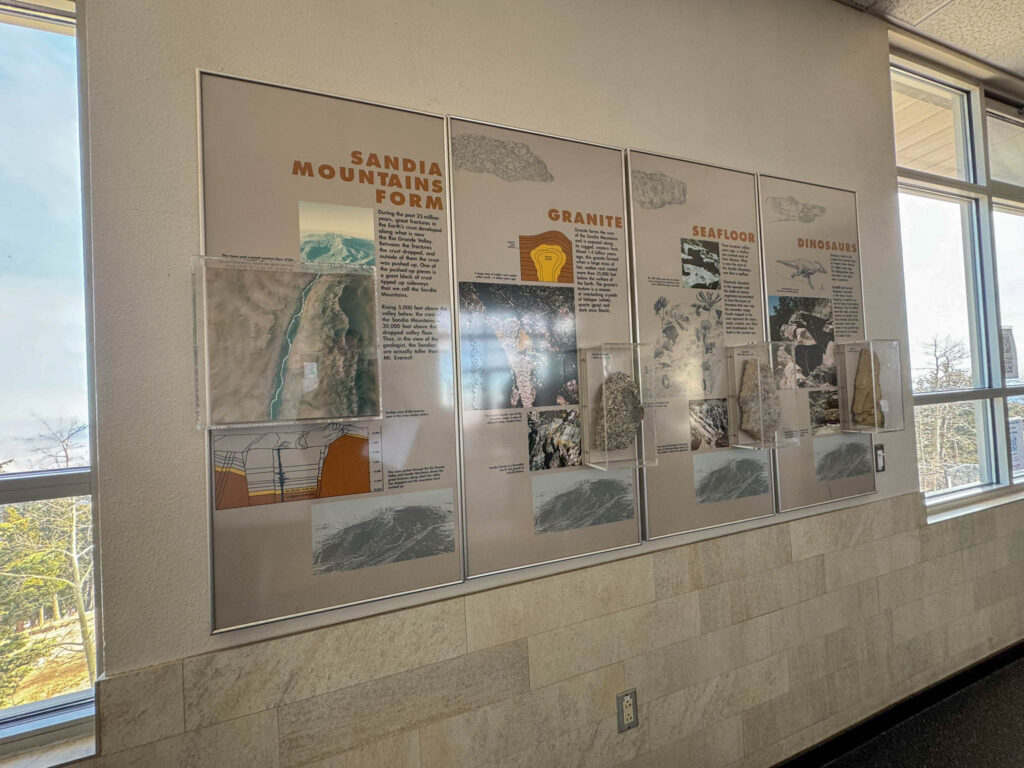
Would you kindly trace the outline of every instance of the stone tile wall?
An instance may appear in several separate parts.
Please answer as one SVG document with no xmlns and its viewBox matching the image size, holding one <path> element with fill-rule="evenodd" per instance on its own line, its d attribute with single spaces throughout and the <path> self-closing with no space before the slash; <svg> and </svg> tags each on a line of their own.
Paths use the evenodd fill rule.
<svg viewBox="0 0 1024 768">
<path fill-rule="evenodd" d="M 927 526 L 920 498 L 914 494 L 671 549 L 284 638 L 182 660 L 101 681 L 98 690 L 100 755 L 88 762 L 90 768 L 186 766 L 296 767 L 386 766 L 392 768 L 631 766 L 769 766 L 1024 637 L 1024 501 Z M 615 694 L 631 687 L 637 687 L 641 727 L 620 735 L 615 726 Z"/>
</svg>

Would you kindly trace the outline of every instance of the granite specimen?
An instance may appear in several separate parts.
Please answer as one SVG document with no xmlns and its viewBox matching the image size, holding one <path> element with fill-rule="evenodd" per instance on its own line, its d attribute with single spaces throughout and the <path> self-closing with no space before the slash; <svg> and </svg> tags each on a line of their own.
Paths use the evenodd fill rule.
<svg viewBox="0 0 1024 768">
<path fill-rule="evenodd" d="M 882 411 L 880 399 L 881 389 L 879 374 L 880 370 L 880 362 L 877 354 L 872 355 L 866 347 L 860 350 L 855 376 L 852 403 L 852 417 L 855 425 L 883 428 L 885 424 L 885 417 Z M 872 388 L 872 376 L 875 380 Z"/>
<path fill-rule="evenodd" d="M 639 391 L 631 376 L 623 372 L 615 372 L 608 376 L 602 384 L 596 406 L 597 415 L 592 443 L 592 447 L 605 451 L 611 451 L 625 449 L 632 446 L 644 414 Z"/>
<path fill-rule="evenodd" d="M 740 428 L 756 441 L 770 441 L 779 427 L 781 405 L 774 381 L 774 377 L 771 367 L 764 361 L 747 360 L 744 364 L 738 398 L 740 417 Z"/>
</svg>

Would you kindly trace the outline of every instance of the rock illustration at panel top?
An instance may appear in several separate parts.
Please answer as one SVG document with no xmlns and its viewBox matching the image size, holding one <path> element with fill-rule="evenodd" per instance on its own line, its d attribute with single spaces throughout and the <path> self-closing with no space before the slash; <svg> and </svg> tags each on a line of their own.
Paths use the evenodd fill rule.
<svg viewBox="0 0 1024 768">
<path fill-rule="evenodd" d="M 520 272 L 522 281 L 560 283 L 573 283 L 574 277 L 573 250 L 571 241 L 563 233 L 556 231 L 548 231 L 537 235 L 521 235 L 519 239 L 520 261 Z"/>
<path fill-rule="evenodd" d="M 687 195 L 687 187 L 686 183 L 660 172 L 646 172 L 632 169 L 630 176 L 632 201 L 638 206 L 645 209 L 660 209 L 667 206 L 682 205 L 686 203 Z"/>
<path fill-rule="evenodd" d="M 543 159 L 536 155 L 526 143 L 512 141 L 480 134 L 465 133 L 452 136 L 451 142 L 452 166 L 454 170 L 492 175 L 506 182 L 528 181 L 533 182 L 550 182 L 555 180 Z"/>
<path fill-rule="evenodd" d="M 764 199 L 763 209 L 766 223 L 773 223 L 791 221 L 802 223 L 811 223 L 826 214 L 826 208 L 820 205 L 802 202 L 793 196 L 769 196 Z"/>
</svg>

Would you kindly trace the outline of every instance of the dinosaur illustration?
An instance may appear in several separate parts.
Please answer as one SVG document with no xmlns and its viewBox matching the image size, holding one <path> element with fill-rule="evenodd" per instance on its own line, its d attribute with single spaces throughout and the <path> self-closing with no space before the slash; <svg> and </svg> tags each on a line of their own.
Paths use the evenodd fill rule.
<svg viewBox="0 0 1024 768">
<path fill-rule="evenodd" d="M 827 274 L 826 270 L 821 261 L 805 259 L 796 259 L 791 261 L 783 260 L 776 260 L 780 263 L 794 270 L 791 276 L 793 278 L 801 277 L 806 278 L 811 289 L 816 290 L 811 277 L 815 274 Z"/>
</svg>

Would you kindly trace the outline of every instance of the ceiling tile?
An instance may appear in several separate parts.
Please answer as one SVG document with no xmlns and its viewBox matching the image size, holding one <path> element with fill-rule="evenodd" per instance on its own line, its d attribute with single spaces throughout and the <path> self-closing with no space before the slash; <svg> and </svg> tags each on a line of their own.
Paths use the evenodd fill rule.
<svg viewBox="0 0 1024 768">
<path fill-rule="evenodd" d="M 951 3 L 954 0 L 878 0 L 871 9 L 872 13 L 887 15 L 913 25 L 917 24 L 934 12 Z"/>
<path fill-rule="evenodd" d="M 986 58 L 994 64 L 1011 71 L 1024 79 L 1024 34 L 1020 39 L 1015 41 L 1008 45 L 989 54 Z"/>
<path fill-rule="evenodd" d="M 920 31 L 930 36 L 983 58 L 995 51 L 1004 49 L 1016 44 L 1024 44 L 1024 3 L 1020 0 L 954 0 L 916 26 Z"/>
</svg>

